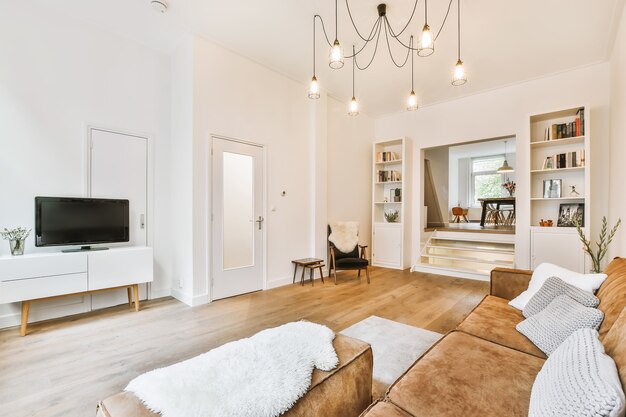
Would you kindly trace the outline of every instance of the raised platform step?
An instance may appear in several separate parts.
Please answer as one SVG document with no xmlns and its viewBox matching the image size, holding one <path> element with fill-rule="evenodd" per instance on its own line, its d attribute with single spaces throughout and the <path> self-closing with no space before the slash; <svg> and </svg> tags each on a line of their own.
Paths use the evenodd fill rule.
<svg viewBox="0 0 626 417">
<path fill-rule="evenodd" d="M 433 245 L 432 243 L 426 245 L 426 248 L 442 249 L 449 250 L 467 251 L 474 252 L 486 253 L 507 254 L 514 255 L 515 251 L 513 247 L 509 248 L 485 247 L 459 246 L 453 245 Z"/>
<path fill-rule="evenodd" d="M 490 265 L 508 267 L 513 267 L 514 263 L 513 261 L 509 261 L 488 259 L 484 259 L 469 257 L 449 255 L 429 254 L 423 254 L 422 257 L 434 259 L 443 259 L 447 260 L 463 262 L 476 263 Z"/>
<path fill-rule="evenodd" d="M 445 267 L 429 264 L 418 263 L 412 267 L 412 272 L 419 272 L 456 277 L 459 278 L 471 279 L 483 281 L 489 281 L 490 277 L 490 270 L 478 270 L 455 267 Z"/>
</svg>

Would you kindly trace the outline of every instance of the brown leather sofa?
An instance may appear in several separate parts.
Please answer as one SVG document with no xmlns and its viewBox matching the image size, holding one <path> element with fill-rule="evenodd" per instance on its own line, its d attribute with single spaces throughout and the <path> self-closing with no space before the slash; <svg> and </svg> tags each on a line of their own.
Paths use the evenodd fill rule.
<svg viewBox="0 0 626 417">
<path fill-rule="evenodd" d="M 515 297 L 527 288 L 532 273 L 528 271 L 505 269 L 494 269 L 491 275 L 491 292 L 454 331 L 450 332 L 413 364 L 389 389 L 383 399 L 371 405 L 362 415 L 369 417 L 444 417 L 527 416 L 532 385 L 545 360 L 545 355 L 514 328 L 524 318 L 521 312 L 508 305 L 508 301 Z M 597 293 L 600 303 L 599 308 L 606 314 L 599 332 L 607 353 L 616 361 L 623 388 L 626 383 L 626 259 L 615 258 L 606 269 L 608 277 Z"/>
<path fill-rule="evenodd" d="M 311 385 L 308 392 L 288 411 L 281 416 L 287 417 L 320 416 L 336 417 L 357 416 L 370 405 L 372 399 L 371 395 L 373 358 L 371 348 L 367 343 L 341 335 L 337 335 L 333 343 L 339 358 L 339 367 L 329 372 L 314 370 Z M 124 392 L 115 395 L 99 403 L 97 410 L 97 417 L 158 417 L 161 415 L 152 412 L 146 408 L 136 396 L 131 393 Z"/>
</svg>

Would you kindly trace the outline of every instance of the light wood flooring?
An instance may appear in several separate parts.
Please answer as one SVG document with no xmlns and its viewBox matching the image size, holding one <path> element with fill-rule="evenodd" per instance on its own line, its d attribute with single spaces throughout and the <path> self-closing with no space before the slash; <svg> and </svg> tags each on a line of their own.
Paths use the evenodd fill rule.
<svg viewBox="0 0 626 417">
<path fill-rule="evenodd" d="M 305 319 L 327 325 L 335 331 L 339 331 L 371 315 L 378 316 L 443 333 L 452 329 L 463 319 L 488 291 L 488 283 L 419 273 L 373 268 L 371 285 L 354 279 L 356 271 L 347 271 L 339 274 L 339 285 L 335 286 L 329 279 L 323 285 L 318 279 L 313 287 L 296 284 L 214 302 L 207 305 L 191 308 L 170 297 L 143 303 L 140 313 L 132 312 L 127 305 L 62 319 L 29 325 L 29 336 L 20 337 L 18 327 L 0 331 L 0 417 L 94 417 L 96 401 L 121 391 L 130 380 L 141 373 L 195 356 L 227 342 L 251 335 L 263 329 L 299 319 Z"/>
</svg>

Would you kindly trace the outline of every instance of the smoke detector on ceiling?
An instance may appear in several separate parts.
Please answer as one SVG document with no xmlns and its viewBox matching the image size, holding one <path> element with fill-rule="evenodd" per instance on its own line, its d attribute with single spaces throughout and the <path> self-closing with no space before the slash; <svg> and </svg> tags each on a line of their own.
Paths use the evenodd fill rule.
<svg viewBox="0 0 626 417">
<path fill-rule="evenodd" d="M 166 12 L 168 7 L 167 5 L 167 1 L 165 0 L 151 0 L 151 6 L 155 12 L 164 13 Z"/>
</svg>

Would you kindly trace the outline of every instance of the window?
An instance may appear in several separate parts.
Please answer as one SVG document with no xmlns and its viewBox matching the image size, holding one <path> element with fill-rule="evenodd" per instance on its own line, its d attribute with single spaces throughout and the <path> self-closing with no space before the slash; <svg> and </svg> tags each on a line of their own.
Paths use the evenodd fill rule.
<svg viewBox="0 0 626 417">
<path fill-rule="evenodd" d="M 475 207 L 479 207 L 480 203 L 477 199 L 484 198 L 489 198 L 500 197 L 502 194 L 502 184 L 504 181 L 504 175 L 497 173 L 497 169 L 502 166 L 505 158 L 503 154 L 495 156 L 472 158 L 470 166 L 470 176 L 471 180 L 470 187 L 471 191 L 470 198 L 470 206 Z"/>
</svg>

